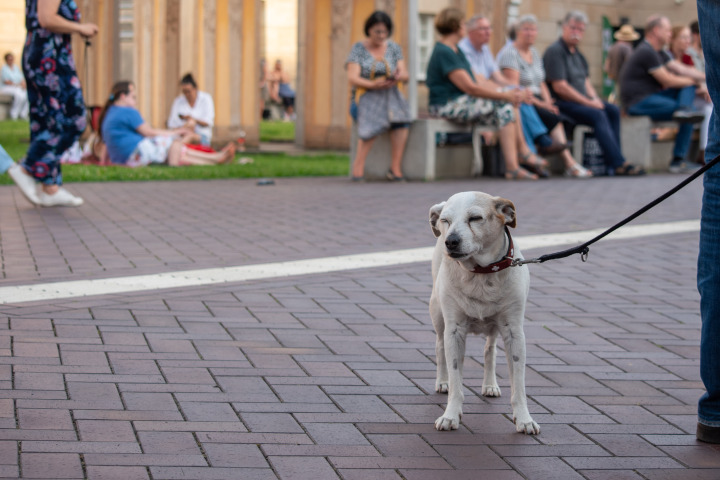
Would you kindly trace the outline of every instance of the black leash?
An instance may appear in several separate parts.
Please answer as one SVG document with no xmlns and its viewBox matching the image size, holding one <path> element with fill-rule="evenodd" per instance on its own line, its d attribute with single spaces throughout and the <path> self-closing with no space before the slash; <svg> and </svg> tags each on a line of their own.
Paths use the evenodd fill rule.
<svg viewBox="0 0 720 480">
<path fill-rule="evenodd" d="M 558 252 L 544 255 L 536 258 L 527 260 L 521 259 L 514 260 L 512 266 L 521 266 L 525 264 L 536 263 L 543 263 L 549 260 L 561 259 L 574 254 L 580 254 L 583 262 L 587 260 L 589 250 L 589 246 L 593 244 L 628 223 L 665 200 L 683 188 L 717 164 L 720 160 L 720 154 L 711 161 L 698 170 L 672 189 L 635 212 L 626 218 L 582 245 Z"/>
</svg>

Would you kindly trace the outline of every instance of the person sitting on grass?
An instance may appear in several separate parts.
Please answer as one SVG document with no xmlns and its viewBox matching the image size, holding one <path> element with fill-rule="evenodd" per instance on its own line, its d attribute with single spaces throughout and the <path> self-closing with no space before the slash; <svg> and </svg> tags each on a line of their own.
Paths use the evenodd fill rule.
<svg viewBox="0 0 720 480">
<path fill-rule="evenodd" d="M 153 128 L 144 121 L 136 108 L 137 100 L 135 85 L 128 81 L 122 81 L 115 84 L 100 116 L 101 136 L 107 147 L 107 153 L 112 163 L 132 167 L 144 166 L 152 164 L 167 164 L 171 166 L 196 165 L 210 165 L 230 162 L 234 157 L 236 146 L 231 143 L 225 146 L 220 152 L 210 153 L 190 149 L 187 145 L 195 140 L 196 134 L 185 126 L 171 130 Z"/>
<path fill-rule="evenodd" d="M 206 146 L 210 146 L 215 115 L 214 105 L 212 97 L 209 93 L 199 90 L 192 74 L 188 73 L 181 78 L 180 83 L 181 94 L 173 102 L 167 123 L 168 128 L 174 129 L 179 128 L 184 126 L 193 131 L 199 136 L 199 143 Z"/>
</svg>

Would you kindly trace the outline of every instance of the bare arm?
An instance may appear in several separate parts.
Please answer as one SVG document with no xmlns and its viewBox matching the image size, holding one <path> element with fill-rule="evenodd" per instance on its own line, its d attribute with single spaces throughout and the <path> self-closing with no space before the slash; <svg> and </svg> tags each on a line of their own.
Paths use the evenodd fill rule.
<svg viewBox="0 0 720 480">
<path fill-rule="evenodd" d="M 406 65 L 404 60 L 400 60 L 397 62 L 394 79 L 398 82 L 407 82 L 409 79 L 409 73 Z"/>
<path fill-rule="evenodd" d="M 555 114 L 559 114 L 559 110 L 555 103 L 545 82 L 540 82 L 540 98 L 534 97 L 534 101 L 533 104 L 537 106 L 545 109 L 550 111 Z"/>
<path fill-rule="evenodd" d="M 171 130 L 163 129 L 158 129 L 151 127 L 148 123 L 144 123 L 137 127 L 136 131 L 145 137 L 164 136 L 171 136 L 185 132 L 184 128 L 175 129 Z"/>
<path fill-rule="evenodd" d="M 663 66 L 657 68 L 649 73 L 661 84 L 664 89 L 671 88 L 683 88 L 683 87 L 695 85 L 695 81 L 689 77 L 677 75 L 673 73 Z"/>
<path fill-rule="evenodd" d="M 458 69 L 451 72 L 448 76 L 451 82 L 462 91 L 470 96 L 489 99 L 507 101 L 516 105 L 522 101 L 524 94 L 519 90 L 512 90 L 504 92 L 497 90 L 496 85 L 492 84 L 486 79 L 481 83 L 475 83 L 468 73 L 468 72 L 462 69 Z M 494 86 L 487 86 L 488 83 Z"/>
<path fill-rule="evenodd" d="M 98 31 L 97 25 L 89 23 L 79 23 L 67 20 L 57 13 L 62 0 L 38 0 L 37 5 L 38 20 L 41 27 L 54 33 L 65 34 L 80 34 L 88 38 L 94 36 Z"/>
<path fill-rule="evenodd" d="M 370 90 L 373 89 L 386 88 L 393 83 L 385 77 L 380 77 L 372 80 L 361 77 L 361 69 L 359 63 L 352 62 L 347 65 L 348 80 L 352 86 Z"/>
<path fill-rule="evenodd" d="M 509 84 L 514 85 L 519 85 L 519 72 L 516 70 L 508 68 L 502 68 L 502 73 L 503 77 L 507 80 Z"/>
<path fill-rule="evenodd" d="M 691 79 L 696 83 L 702 82 L 706 79 L 705 75 L 696 68 L 684 64 L 674 59 L 669 61 L 666 65 L 667 69 L 671 72 L 675 74 L 683 77 L 687 77 Z"/>
<path fill-rule="evenodd" d="M 501 70 L 497 70 L 492 73 L 491 80 L 497 84 L 504 86 L 511 86 L 519 84 L 519 74 L 517 80 L 513 81 L 505 75 L 505 71 L 510 69 L 503 69 Z"/>
</svg>

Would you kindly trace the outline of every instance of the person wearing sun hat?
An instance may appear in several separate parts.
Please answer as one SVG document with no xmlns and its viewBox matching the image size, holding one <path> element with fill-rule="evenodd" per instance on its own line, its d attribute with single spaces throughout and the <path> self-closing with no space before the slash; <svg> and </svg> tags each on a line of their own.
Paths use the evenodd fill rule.
<svg viewBox="0 0 720 480">
<path fill-rule="evenodd" d="M 609 50 L 604 65 L 603 70 L 614 83 L 613 95 L 616 99 L 620 99 L 619 90 L 619 84 L 618 80 L 621 69 L 625 61 L 632 52 L 633 48 L 632 43 L 640 38 L 640 34 L 629 24 L 623 24 L 613 35 L 615 42 Z"/>
</svg>

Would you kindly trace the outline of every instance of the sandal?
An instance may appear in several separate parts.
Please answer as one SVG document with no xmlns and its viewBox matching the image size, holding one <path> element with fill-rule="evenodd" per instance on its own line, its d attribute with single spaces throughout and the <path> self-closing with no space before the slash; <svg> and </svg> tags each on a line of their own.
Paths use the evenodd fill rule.
<svg viewBox="0 0 720 480">
<path fill-rule="evenodd" d="M 398 176 L 394 174 L 393 173 L 391 169 L 389 169 L 386 173 L 386 179 L 391 182 L 395 182 L 404 183 L 406 179 L 402 176 Z"/>
<path fill-rule="evenodd" d="M 512 171 L 505 172 L 505 178 L 508 180 L 537 180 L 538 176 L 532 173 L 521 167 L 520 167 Z"/>
<path fill-rule="evenodd" d="M 641 167 L 631 164 L 624 164 L 624 165 L 615 169 L 615 175 L 620 176 L 640 176 L 646 174 L 645 170 Z"/>
<path fill-rule="evenodd" d="M 549 162 L 545 159 L 532 152 L 528 152 L 530 153 L 524 155 L 520 155 L 520 163 L 526 166 L 533 167 L 537 169 L 545 169 L 549 166 Z"/>
<path fill-rule="evenodd" d="M 589 170 L 583 167 L 582 165 L 575 163 L 573 166 L 566 168 L 564 173 L 566 177 L 579 178 L 589 178 L 593 177 L 593 173 Z"/>
<path fill-rule="evenodd" d="M 541 178 L 548 178 L 550 174 L 547 168 L 549 164 L 548 161 L 542 158 L 531 152 L 525 155 L 521 156 L 522 161 L 519 162 L 521 166 L 522 166 L 531 172 L 537 174 Z"/>
</svg>

